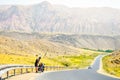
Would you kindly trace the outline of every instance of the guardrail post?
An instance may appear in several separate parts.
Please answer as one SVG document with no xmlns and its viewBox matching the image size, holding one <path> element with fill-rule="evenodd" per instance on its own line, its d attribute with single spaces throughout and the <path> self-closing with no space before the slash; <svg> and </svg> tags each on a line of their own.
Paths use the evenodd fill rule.
<svg viewBox="0 0 120 80">
<path fill-rule="evenodd" d="M 14 68 L 14 77 L 16 74 L 16 70 Z"/>
<path fill-rule="evenodd" d="M 9 78 L 9 71 L 7 71 L 7 78 Z"/>
<path fill-rule="evenodd" d="M 58 66 L 58 70 L 60 70 L 60 66 Z"/>
<path fill-rule="evenodd" d="M 2 80 L 2 77 L 0 75 L 0 80 Z"/>
<path fill-rule="evenodd" d="M 31 68 L 32 70 L 33 73 L 33 68 Z"/>
<path fill-rule="evenodd" d="M 47 72 L 47 65 L 45 68 Z"/>
<path fill-rule="evenodd" d="M 23 72 L 22 67 L 21 69 L 21 75 Z"/>
<path fill-rule="evenodd" d="M 28 68 L 26 68 L 26 73 L 28 73 Z"/>
</svg>

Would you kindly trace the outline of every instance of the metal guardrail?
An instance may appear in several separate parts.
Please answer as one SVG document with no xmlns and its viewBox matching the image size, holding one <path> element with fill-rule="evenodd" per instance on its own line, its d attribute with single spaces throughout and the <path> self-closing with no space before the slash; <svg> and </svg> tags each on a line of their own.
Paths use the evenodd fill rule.
<svg viewBox="0 0 120 80">
<path fill-rule="evenodd" d="M 20 74 L 31 72 L 33 72 L 34 66 L 30 66 L 20 65 L 4 65 L 0 66 L 0 80 L 4 80 L 12 76 L 14 76 Z"/>
<path fill-rule="evenodd" d="M 10 77 L 17 75 L 28 73 L 35 72 L 35 67 L 34 66 L 22 65 L 1 65 L 0 68 L 0 80 L 4 80 L 9 78 Z M 45 71 L 50 71 L 54 70 L 52 71 L 59 70 L 72 69 L 77 69 L 77 67 L 67 67 L 53 66 L 45 66 Z"/>
</svg>

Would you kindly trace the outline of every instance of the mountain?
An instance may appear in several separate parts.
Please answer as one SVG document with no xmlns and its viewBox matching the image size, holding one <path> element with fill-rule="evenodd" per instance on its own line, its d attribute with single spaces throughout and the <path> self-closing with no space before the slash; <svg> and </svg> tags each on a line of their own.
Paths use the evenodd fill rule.
<svg viewBox="0 0 120 80">
<path fill-rule="evenodd" d="M 0 36 L 8 37 L 13 38 L 14 38 L 20 41 L 24 41 L 24 40 L 26 41 L 30 40 L 34 42 L 38 42 L 33 40 L 39 40 L 39 39 L 44 42 L 45 41 L 49 41 L 41 44 L 48 46 L 47 45 L 49 46 L 50 45 L 52 44 L 50 43 L 54 44 L 52 43 L 59 45 L 59 46 L 61 45 L 77 48 L 85 48 L 99 50 L 97 49 L 102 50 L 116 50 L 120 48 L 120 36 L 108 36 L 92 35 L 86 35 L 70 34 L 57 34 L 41 33 L 42 34 L 36 33 L 26 33 L 10 32 L 0 32 Z M 42 43 L 37 43 L 38 45 Z M 64 46 L 63 48 L 65 49 Z"/>
<path fill-rule="evenodd" d="M 88 34 L 93 35 L 91 34 L 102 35 L 119 35 L 120 33 L 120 10 L 118 9 L 104 7 L 98 8 L 93 7 L 89 8 L 70 8 L 65 6 L 53 5 L 50 3 L 46 1 L 43 2 L 39 4 L 27 6 L 22 6 L 12 5 L 6 6 L 0 5 L 0 30 L 3 31 L 7 31 L 14 32 L 12 31 L 19 32 L 30 33 L 37 32 L 41 33 L 41 32 L 60 33 L 64 33 L 83 34 Z"/>
<path fill-rule="evenodd" d="M 26 56 L 33 55 L 31 56 L 36 55 L 49 56 L 54 57 L 52 56 L 65 55 L 74 55 L 79 54 L 81 53 L 81 49 L 73 47 L 70 47 L 63 44 L 51 42 L 47 40 L 43 39 L 34 39 L 36 38 L 32 39 L 19 39 L 11 37 L 4 36 L 0 36 L 0 55 L 1 53 L 11 55 L 11 54 L 15 55 L 19 55 L 24 56 L 22 55 Z"/>
</svg>

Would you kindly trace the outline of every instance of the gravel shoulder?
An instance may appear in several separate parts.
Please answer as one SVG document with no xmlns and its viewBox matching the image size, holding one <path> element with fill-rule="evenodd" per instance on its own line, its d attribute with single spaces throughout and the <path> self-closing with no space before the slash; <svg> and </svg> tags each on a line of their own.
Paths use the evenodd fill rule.
<svg viewBox="0 0 120 80">
<path fill-rule="evenodd" d="M 5 80 L 35 80 L 35 78 L 41 73 L 26 73 L 28 74 L 17 75 L 12 77 L 8 79 Z"/>
</svg>

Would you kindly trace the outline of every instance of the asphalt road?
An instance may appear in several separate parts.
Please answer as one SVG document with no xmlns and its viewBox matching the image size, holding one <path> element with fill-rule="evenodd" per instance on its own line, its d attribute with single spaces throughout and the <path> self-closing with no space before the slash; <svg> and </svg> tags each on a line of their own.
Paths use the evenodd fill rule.
<svg viewBox="0 0 120 80">
<path fill-rule="evenodd" d="M 100 74 L 96 72 L 98 70 L 100 66 L 100 60 L 102 57 L 103 56 L 98 56 L 95 61 L 93 65 L 90 67 L 92 69 L 88 69 L 74 70 L 63 71 L 49 72 L 45 72 L 39 75 L 36 79 L 37 80 L 120 80 L 120 79 L 114 78 Z"/>
</svg>

